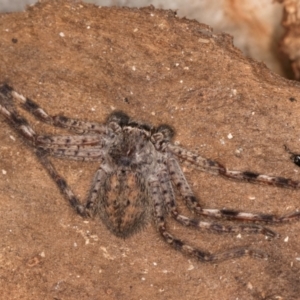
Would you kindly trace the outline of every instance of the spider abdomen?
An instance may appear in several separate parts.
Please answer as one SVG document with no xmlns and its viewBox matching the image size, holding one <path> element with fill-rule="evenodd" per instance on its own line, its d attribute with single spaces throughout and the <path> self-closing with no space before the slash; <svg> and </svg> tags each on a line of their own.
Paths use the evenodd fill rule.
<svg viewBox="0 0 300 300">
<path fill-rule="evenodd" d="M 137 174 L 127 167 L 119 167 L 116 172 L 109 176 L 105 181 L 105 186 L 99 194 L 97 212 L 109 230 L 117 236 L 125 238 L 136 232 L 139 229 L 146 223 L 148 213 L 148 209 L 145 210 L 145 207 L 149 207 L 148 199 L 145 192 L 145 183 L 138 178 Z"/>
</svg>

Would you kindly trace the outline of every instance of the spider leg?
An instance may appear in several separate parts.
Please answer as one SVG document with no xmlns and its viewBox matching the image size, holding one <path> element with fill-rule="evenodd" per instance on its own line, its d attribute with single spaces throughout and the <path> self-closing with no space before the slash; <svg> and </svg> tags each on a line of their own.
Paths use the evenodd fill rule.
<svg viewBox="0 0 300 300">
<path fill-rule="evenodd" d="M 105 181 L 109 174 L 113 172 L 113 170 L 110 165 L 110 164 L 104 161 L 101 165 L 101 166 L 96 172 L 93 179 L 92 183 L 87 200 L 85 204 L 85 207 L 89 215 L 93 215 L 96 213 L 97 207 L 98 198 L 99 194 L 99 190 L 104 187 Z"/>
<path fill-rule="evenodd" d="M 209 222 L 201 221 L 198 219 L 190 218 L 183 215 L 178 212 L 175 201 L 175 197 L 170 179 L 166 171 L 160 174 L 160 182 L 161 190 L 167 210 L 176 221 L 183 225 L 183 226 L 209 230 L 218 233 L 237 233 L 241 232 L 254 233 L 260 233 L 270 237 L 275 237 L 279 235 L 271 230 L 265 227 L 259 225 L 253 224 L 243 224 L 232 226 L 234 225 L 224 225 L 213 222 Z"/>
<path fill-rule="evenodd" d="M 47 151 L 50 155 L 59 158 L 89 162 L 98 161 L 98 162 L 102 160 L 103 156 L 105 156 L 105 152 L 100 149 L 95 148 L 89 149 L 80 149 L 80 148 L 76 150 L 74 149 L 69 149 L 60 148 L 56 149 L 51 149 Z"/>
<path fill-rule="evenodd" d="M 57 135 L 53 136 L 41 135 L 37 137 L 37 142 L 38 144 L 50 147 L 53 146 L 57 146 L 69 148 L 73 146 L 92 147 L 97 147 L 105 145 L 105 144 L 103 140 L 103 136 L 100 134 L 94 134 L 92 135 L 88 134 L 86 135 Z"/>
<path fill-rule="evenodd" d="M 83 161 L 100 161 L 105 154 L 104 148 L 105 144 L 104 140 L 102 140 L 100 135 L 86 135 L 82 136 L 36 136 L 36 145 L 40 148 L 47 150 L 50 155 L 55 157 Z"/>
<path fill-rule="evenodd" d="M 168 168 L 171 179 L 176 187 L 179 191 L 188 208 L 198 213 L 202 213 L 202 208 L 198 201 L 198 200 L 194 195 L 180 167 L 176 160 L 172 157 L 167 160 L 167 168 Z"/>
<path fill-rule="evenodd" d="M 266 254 L 260 251 L 251 249 L 247 247 L 243 247 L 239 248 L 231 249 L 227 251 L 214 254 L 209 253 L 193 247 L 187 244 L 181 240 L 177 238 L 167 231 L 164 218 L 164 211 L 162 198 L 162 194 L 160 190 L 160 184 L 158 180 L 154 181 L 148 183 L 149 189 L 149 194 L 151 195 L 154 205 L 154 215 L 156 222 L 156 226 L 158 230 L 164 241 L 174 248 L 189 256 L 197 259 L 202 262 L 214 262 L 237 258 L 245 256 L 249 256 L 257 258 L 267 258 Z"/>
<path fill-rule="evenodd" d="M 15 108 L 1 98 L 1 90 L 0 93 L 0 111 L 14 127 L 18 133 L 20 133 L 26 140 L 29 144 L 36 148 L 42 149 L 46 154 L 57 157 L 64 157 L 75 160 L 86 161 L 99 161 L 103 155 L 103 147 L 105 146 L 105 142 L 101 134 L 65 136 L 55 136 L 37 135 L 26 119 L 19 115 Z M 7 101 L 7 98 L 3 99 Z"/>
<path fill-rule="evenodd" d="M 235 211 L 237 210 L 223 209 L 203 209 L 201 213 L 201 215 L 202 215 L 215 218 L 223 218 L 229 220 L 237 220 L 255 222 L 262 222 L 270 224 L 277 224 L 295 221 L 299 221 L 300 219 L 300 211 L 296 211 L 285 215 L 279 216 L 272 214 L 254 213 Z"/>
<path fill-rule="evenodd" d="M 11 104 L 12 103 L 8 103 L 7 98 L 3 96 L 2 90 L 0 90 L 0 113 L 15 127 L 16 131 L 22 135 L 26 140 L 31 145 L 35 146 L 36 134 L 34 130 L 31 127 L 26 119 L 19 115 L 17 111 L 15 109 Z"/>
<path fill-rule="evenodd" d="M 192 165 L 199 170 L 207 172 L 216 175 L 220 175 L 226 178 L 235 180 L 239 181 L 243 181 L 252 183 L 265 184 L 285 188 L 300 189 L 300 181 L 296 181 L 291 179 L 278 176 L 273 176 L 261 174 L 249 171 L 244 171 L 230 170 L 226 168 L 221 164 L 215 161 L 208 159 L 202 157 L 192 152 L 180 147 L 168 144 L 168 149 L 176 156 Z"/>
<path fill-rule="evenodd" d="M 59 175 L 55 168 L 51 162 L 48 158 L 48 154 L 44 151 L 41 149 L 36 149 L 34 150 L 39 160 L 45 168 L 50 176 L 54 181 L 63 195 L 66 197 L 70 204 L 75 210 L 77 213 L 84 217 L 86 216 L 85 207 L 81 204 L 79 200 L 72 191 L 63 177 Z"/>
<path fill-rule="evenodd" d="M 30 99 L 25 97 L 17 92 L 11 87 L 6 84 L 2 84 L 4 85 L 0 85 L 0 95 L 7 98 L 11 101 L 15 100 L 21 103 L 22 107 L 33 115 L 40 120 L 45 123 L 59 127 L 65 128 L 82 134 L 85 133 L 106 133 L 107 127 L 99 123 L 93 122 L 87 122 L 75 119 L 68 118 L 62 115 L 52 116 L 45 111 L 36 103 Z"/>
<path fill-rule="evenodd" d="M 94 135 L 90 140 L 88 136 L 75 136 L 74 142 L 67 144 L 70 149 L 64 148 L 64 144 L 68 138 L 74 139 L 73 137 L 63 136 L 54 137 L 42 136 L 37 135 L 25 118 L 21 117 L 13 107 L 4 101 L 2 103 L 3 98 L 0 97 L 0 111 L 14 127 L 18 133 L 25 137 L 26 141 L 34 147 L 34 151 L 39 160 L 46 169 L 50 176 L 55 182 L 60 190 L 66 197 L 71 205 L 80 215 L 84 216 L 86 215 L 85 208 L 78 199 L 67 184 L 63 177 L 59 175 L 52 163 L 48 158 L 49 154 L 59 157 L 60 156 L 64 156 L 72 159 L 81 160 L 99 161 L 102 152 L 96 154 L 92 149 L 84 149 L 84 147 L 89 147 L 99 140 L 94 138 Z M 87 153 L 91 153 L 89 157 L 84 157 Z M 1 104 L 4 102 L 5 106 Z M 55 146 L 59 147 L 61 148 L 55 148 Z M 82 146 L 78 146 L 82 143 Z M 73 149 L 77 147 L 77 150 Z"/>
<path fill-rule="evenodd" d="M 274 223 L 282 223 L 300 219 L 300 210 L 283 216 L 279 216 L 272 214 L 255 213 L 243 212 L 238 211 L 229 209 L 203 209 L 200 205 L 197 198 L 194 195 L 178 163 L 174 158 L 167 159 L 167 164 L 171 178 L 174 184 L 178 189 L 186 204 L 191 210 L 200 215 L 221 219 L 247 221 L 255 222 Z"/>
<path fill-rule="evenodd" d="M 94 215 L 96 211 L 97 207 L 96 206 L 97 199 L 99 192 L 100 188 L 103 187 L 103 183 L 104 183 L 107 176 L 110 171 L 105 171 L 105 165 L 107 164 L 102 164 L 102 168 L 101 166 L 96 172 L 93 179 L 88 198 L 86 202 L 85 206 L 90 215 Z"/>
</svg>

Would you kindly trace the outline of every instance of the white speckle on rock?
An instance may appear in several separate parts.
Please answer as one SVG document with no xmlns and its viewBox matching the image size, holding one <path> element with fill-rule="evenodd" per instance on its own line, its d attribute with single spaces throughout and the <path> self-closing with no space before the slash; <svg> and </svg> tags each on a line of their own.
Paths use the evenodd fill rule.
<svg viewBox="0 0 300 300">
<path fill-rule="evenodd" d="M 210 41 L 206 39 L 200 38 L 197 40 L 202 43 L 209 43 Z"/>
<path fill-rule="evenodd" d="M 239 148 L 235 150 L 236 155 L 237 154 L 241 154 L 243 150 L 243 148 Z"/>
</svg>

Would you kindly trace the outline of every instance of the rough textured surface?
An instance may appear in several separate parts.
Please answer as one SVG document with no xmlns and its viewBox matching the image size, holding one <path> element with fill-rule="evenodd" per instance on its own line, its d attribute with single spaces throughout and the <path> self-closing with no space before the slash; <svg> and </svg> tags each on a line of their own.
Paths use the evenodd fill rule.
<svg viewBox="0 0 300 300">
<path fill-rule="evenodd" d="M 247 59 L 233 45 L 228 35 L 213 35 L 207 26 L 195 22 L 177 18 L 171 11 L 161 11 L 150 8 L 142 9 L 101 8 L 70 2 L 50 1 L 40 3 L 26 12 L 0 16 L 0 81 L 6 81 L 21 93 L 32 98 L 52 114 L 62 113 L 84 119 L 103 121 L 114 108 L 123 110 L 134 117 L 156 125 L 162 122 L 171 124 L 177 131 L 176 139 L 186 148 L 197 149 L 204 156 L 215 159 L 232 168 L 257 171 L 299 179 L 299 168 L 293 165 L 283 147 L 285 143 L 294 151 L 300 150 L 299 134 L 300 122 L 299 85 L 273 74 L 263 65 Z M 28 148 L 9 126 L 0 117 L 0 233 L 1 237 L 0 260 L 0 283 L 2 297 L 12 299 L 242 299 L 299 299 L 300 262 L 299 223 L 285 225 L 274 228 L 282 235 L 279 239 L 268 241 L 261 235 L 243 235 L 239 238 L 231 235 L 218 235 L 186 229 L 171 222 L 170 230 L 201 248 L 214 252 L 235 246 L 250 245 L 269 253 L 269 260 L 264 261 L 247 258 L 216 264 L 203 264 L 185 257 L 162 242 L 152 225 L 127 240 L 117 239 L 96 220 L 85 221 L 74 213 Z M 237 183 L 187 169 L 187 177 L 205 207 L 222 207 L 280 213 L 292 211 L 299 207 L 299 192 L 249 184 Z M 53 160 L 57 168 L 65 177 L 80 197 L 84 198 L 96 166 L 92 164 Z M 60 132 L 31 119 L 37 132 Z"/>
<path fill-rule="evenodd" d="M 300 60 L 299 45 L 300 41 L 299 37 L 300 29 L 300 0 L 276 0 L 283 4 L 284 10 L 282 24 L 285 29 L 285 33 L 281 40 L 280 45 L 280 49 L 288 58 L 291 64 L 291 67 L 294 74 L 294 79 L 300 80 Z"/>
<path fill-rule="evenodd" d="M 176 10 L 178 15 L 182 17 L 185 16 L 190 19 L 195 19 L 200 22 L 210 25 L 214 30 L 214 32 L 224 32 L 228 33 L 234 37 L 234 45 L 243 51 L 244 55 L 263 62 L 274 72 L 283 76 L 287 76 L 291 77 L 291 70 L 287 69 L 288 62 L 284 59 L 278 48 L 278 44 L 283 33 L 283 29 L 280 23 L 282 16 L 283 9 L 281 5 L 270 0 L 177 0 L 82 0 L 85 2 L 93 3 L 102 6 L 120 6 L 139 7 L 152 5 L 157 8 L 164 9 L 171 9 Z M 26 4 L 38 2 L 36 0 L 0 0 L 0 12 L 16 11 L 24 10 Z M 288 4 L 294 0 L 286 0 Z"/>
</svg>

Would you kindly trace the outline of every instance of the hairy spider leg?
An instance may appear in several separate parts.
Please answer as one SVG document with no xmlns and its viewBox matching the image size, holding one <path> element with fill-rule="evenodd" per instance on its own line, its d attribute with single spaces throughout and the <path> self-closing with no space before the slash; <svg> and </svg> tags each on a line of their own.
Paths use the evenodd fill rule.
<svg viewBox="0 0 300 300">
<path fill-rule="evenodd" d="M 265 227 L 259 225 L 253 224 L 226 225 L 225 225 L 214 222 L 200 221 L 202 220 L 187 217 L 179 213 L 175 201 L 175 197 L 170 177 L 167 172 L 165 172 L 160 175 L 161 192 L 163 196 L 165 205 L 170 215 L 177 221 L 184 226 L 196 228 L 201 229 L 205 229 L 217 233 L 238 233 L 242 232 L 251 233 L 260 233 L 265 235 L 269 237 L 276 237 L 279 235 L 271 230 Z M 172 160 L 172 158 L 168 160 Z"/>
<path fill-rule="evenodd" d="M 68 118 L 62 115 L 58 115 L 52 116 L 50 115 L 36 103 L 30 99 L 25 97 L 22 95 L 16 92 L 13 88 L 6 84 L 0 86 L 0 93 L 6 94 L 7 96 L 10 95 L 16 100 L 21 103 L 23 108 L 45 123 L 59 127 L 68 129 L 77 133 L 82 133 L 80 134 L 89 133 L 106 133 L 106 126 L 96 122 L 88 122 L 76 119 Z"/>
<path fill-rule="evenodd" d="M 25 137 L 28 142 L 35 147 L 34 151 L 37 156 L 39 160 L 46 169 L 57 185 L 62 193 L 66 196 L 69 202 L 74 209 L 80 214 L 84 213 L 83 207 L 80 202 L 71 190 L 64 179 L 58 174 L 53 165 L 49 160 L 47 156 L 48 156 L 47 150 L 45 150 L 40 148 L 36 148 L 36 144 L 35 146 L 37 136 L 33 129 L 30 126 L 28 122 L 24 118 L 19 116 L 16 112 L 8 110 L 0 104 L 0 110 L 7 118 L 13 125 L 18 133 Z"/>
<path fill-rule="evenodd" d="M 149 189 L 149 194 L 151 195 L 154 206 L 154 216 L 156 220 L 156 226 L 158 231 L 162 237 L 164 241 L 176 250 L 180 251 L 184 254 L 188 256 L 193 257 L 197 259 L 202 262 L 214 262 L 237 258 L 245 256 L 250 256 L 256 258 L 261 258 L 266 259 L 267 255 L 261 251 L 255 250 L 245 247 L 230 249 L 227 251 L 214 254 L 200 250 L 187 244 L 173 235 L 167 231 L 164 216 L 164 212 L 163 203 L 160 201 L 163 196 L 160 189 L 160 183 L 158 179 L 148 183 Z"/>
<path fill-rule="evenodd" d="M 188 207 L 196 213 L 202 215 L 215 218 L 221 218 L 229 220 L 235 220 L 270 223 L 283 223 L 300 219 L 300 211 L 296 211 L 283 216 L 279 216 L 272 214 L 241 212 L 236 210 L 226 209 L 205 209 L 201 207 L 198 200 L 194 195 L 189 185 L 185 179 L 182 171 L 176 160 L 169 160 L 169 166 L 171 178 L 185 201 Z M 284 178 L 258 174 L 250 180 L 250 174 L 256 174 L 251 172 L 233 171 L 227 169 L 217 162 L 205 159 L 198 156 L 195 159 L 190 157 L 195 157 L 197 155 L 183 148 L 171 145 L 173 146 L 167 148 L 172 150 L 170 151 L 181 159 L 186 160 L 190 163 L 195 162 L 191 165 L 200 166 L 201 171 L 209 169 L 209 166 L 212 166 L 212 173 L 218 175 L 231 179 L 242 181 L 272 185 L 279 187 L 298 189 L 300 188 L 300 182 Z"/>
<path fill-rule="evenodd" d="M 232 179 L 237 181 L 241 181 L 260 184 L 276 186 L 276 187 L 296 189 L 300 189 L 300 181 L 296 181 L 291 179 L 278 176 L 273 176 L 261 174 L 250 171 L 246 171 L 230 170 L 226 168 L 221 164 L 215 161 L 208 159 L 202 157 L 197 154 L 180 147 L 174 145 L 168 144 L 168 149 L 177 157 L 182 160 L 187 162 L 199 170 L 207 172 L 215 175 L 219 175 L 224 177 L 228 179 Z"/>
<path fill-rule="evenodd" d="M 77 213 L 84 217 L 86 216 L 85 207 L 84 207 L 68 185 L 65 179 L 57 172 L 55 168 L 51 162 L 48 158 L 48 154 L 44 151 L 40 149 L 35 149 L 34 151 L 39 159 L 39 160 L 45 168 L 50 176 L 54 181 L 63 195 L 65 196 L 70 204 L 74 209 Z"/>
</svg>

